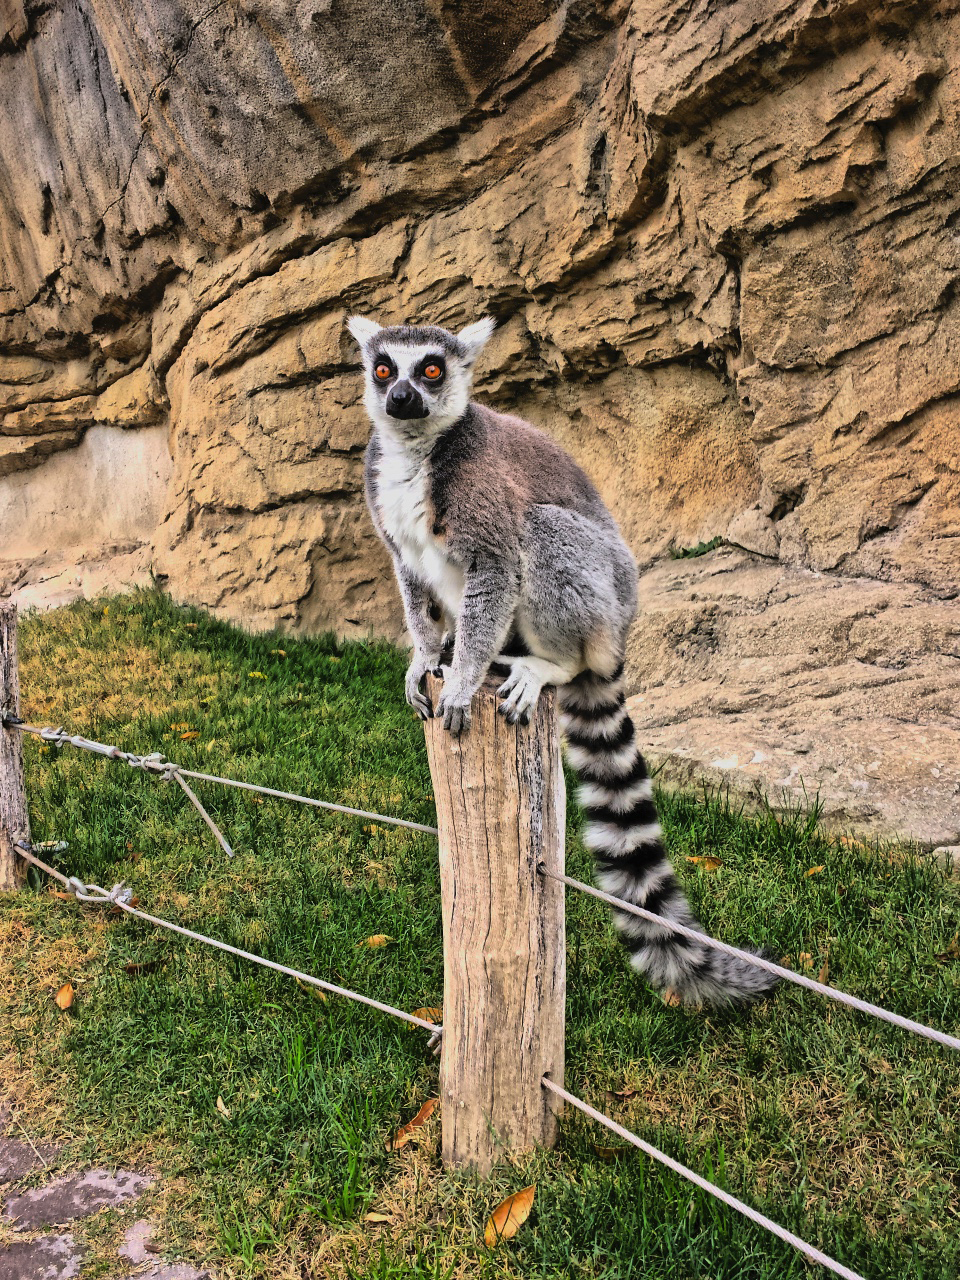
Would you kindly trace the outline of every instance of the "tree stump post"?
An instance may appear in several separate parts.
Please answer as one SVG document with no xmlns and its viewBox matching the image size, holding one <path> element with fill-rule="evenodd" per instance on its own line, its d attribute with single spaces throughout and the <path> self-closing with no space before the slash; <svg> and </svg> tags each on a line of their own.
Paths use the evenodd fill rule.
<svg viewBox="0 0 960 1280">
<path fill-rule="evenodd" d="M 564 886 L 537 873 L 539 862 L 560 873 L 564 870 L 565 793 L 554 689 L 544 690 L 529 726 L 513 726 L 497 713 L 499 679 L 489 677 L 472 702 L 472 725 L 458 738 L 451 737 L 436 718 L 424 724 L 437 810 L 444 941 L 443 1037 L 441 1054 L 442 1158 L 446 1167 L 471 1167 L 485 1175 L 501 1155 L 554 1144 L 556 1133 L 557 1100 L 540 1084 L 543 1074 L 562 1084 L 564 1065 L 565 972 Z M 435 707 L 443 683 L 428 675 L 427 693 Z"/>
<path fill-rule="evenodd" d="M 17 841 L 30 841 L 29 825 L 23 767 L 21 734 L 15 730 L 0 726 L 0 891 L 16 891 L 22 887 L 26 878 L 26 864 L 17 852 Z M 17 607 L 10 603 L 0 603 L 0 716 L 18 715 L 19 709 L 19 684 L 17 642 Z"/>
</svg>

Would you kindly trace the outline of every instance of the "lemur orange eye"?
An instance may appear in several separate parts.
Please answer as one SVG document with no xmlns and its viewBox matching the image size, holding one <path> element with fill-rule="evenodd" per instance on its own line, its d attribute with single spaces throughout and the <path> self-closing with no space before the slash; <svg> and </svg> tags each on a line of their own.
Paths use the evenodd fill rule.
<svg viewBox="0 0 960 1280">
<path fill-rule="evenodd" d="M 426 366 L 424 370 L 424 376 L 427 380 L 436 381 L 442 376 L 442 369 L 437 363 L 431 363 Z"/>
<path fill-rule="evenodd" d="M 380 381 L 386 381 L 391 376 L 392 370 L 386 363 L 380 362 L 375 367 L 374 373 L 376 378 Z"/>
</svg>

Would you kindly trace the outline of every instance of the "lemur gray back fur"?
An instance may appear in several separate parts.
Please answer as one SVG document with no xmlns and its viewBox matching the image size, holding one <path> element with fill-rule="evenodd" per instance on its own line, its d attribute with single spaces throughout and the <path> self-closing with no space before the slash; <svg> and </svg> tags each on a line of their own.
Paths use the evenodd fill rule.
<svg viewBox="0 0 960 1280">
<path fill-rule="evenodd" d="M 636 564 L 592 482 L 569 455 L 532 425 L 469 400 L 474 364 L 495 326 L 483 319 L 455 334 L 439 327 L 382 326 L 355 316 L 348 324 L 362 351 L 365 375 L 365 404 L 374 426 L 365 461 L 366 496 L 375 527 L 391 553 L 414 649 L 406 680 L 406 699 L 423 719 L 437 714 L 453 735 L 470 728 L 470 702 L 492 664 L 506 670 L 499 709 L 510 721 L 527 720 L 545 683 L 557 685 L 568 757 L 579 773 L 587 822 L 584 839 L 597 858 L 597 882 L 607 891 L 679 923 L 697 926 L 665 854 L 650 782 L 624 702 L 623 659 L 627 633 L 636 608 Z M 761 971 L 622 912 L 613 915 L 633 962 L 655 986 L 693 1004 L 759 997 L 773 984 Z M 437 707 L 432 708 L 420 685 L 430 669 L 442 671 L 445 686 Z"/>
</svg>

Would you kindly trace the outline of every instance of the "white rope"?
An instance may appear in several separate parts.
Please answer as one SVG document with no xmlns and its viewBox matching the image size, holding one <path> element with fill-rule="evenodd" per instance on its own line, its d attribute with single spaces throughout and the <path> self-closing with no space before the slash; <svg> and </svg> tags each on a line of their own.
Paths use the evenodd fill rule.
<svg viewBox="0 0 960 1280">
<path fill-rule="evenodd" d="M 837 989 L 815 981 L 755 954 L 732 946 L 712 937 L 627 902 L 565 875 L 554 872 L 541 863 L 538 868 L 541 873 L 624 911 L 676 932 L 682 936 L 705 944 L 728 955 L 744 961 L 784 979 L 852 1008 L 924 1037 L 951 1049 L 960 1050 L 960 1039 L 921 1024 Z"/>
<path fill-rule="evenodd" d="M 115 885 L 108 891 L 95 884 L 86 884 L 77 877 L 67 877 L 36 857 L 30 845 L 20 840 L 17 845 L 22 857 L 57 880 L 81 902 L 114 906 L 126 913 L 160 927 L 296 979 L 302 982 L 366 1005 L 420 1027 L 432 1033 L 430 1048 L 442 1031 L 442 1027 L 396 1008 L 302 972 L 248 952 L 141 911 L 130 905 L 132 891 L 121 883 Z"/>
<path fill-rule="evenodd" d="M 591 1106 L 554 1083 L 547 1075 L 541 1081 L 543 1086 L 654 1159 L 754 1222 L 762 1226 L 778 1238 L 788 1243 L 808 1258 L 847 1280 L 865 1280 L 862 1276 L 839 1263 L 737 1198 L 673 1159 Z"/>
<path fill-rule="evenodd" d="M 122 751 L 118 747 L 101 743 L 76 735 L 69 735 L 63 728 L 39 727 L 19 722 L 11 716 L 3 721 L 4 727 L 40 737 L 45 742 L 60 746 L 69 745 L 127 763 L 128 767 L 140 769 L 166 780 L 176 780 L 187 790 L 182 778 L 186 777 L 220 784 L 354 816 L 363 817 L 379 822 L 437 835 L 439 829 L 431 826 L 320 800 L 298 794 L 191 770 L 165 760 L 161 753 L 142 755 Z M 187 792 L 210 826 L 212 821 L 192 792 Z M 219 840 L 232 857 L 232 852 L 223 837 L 215 830 Z"/>
<path fill-rule="evenodd" d="M 166 781 L 172 779 L 176 781 L 199 813 L 228 856 L 232 858 L 235 853 L 208 812 L 194 792 L 185 781 L 181 775 L 179 769 L 171 765 L 161 777 Z"/>
</svg>

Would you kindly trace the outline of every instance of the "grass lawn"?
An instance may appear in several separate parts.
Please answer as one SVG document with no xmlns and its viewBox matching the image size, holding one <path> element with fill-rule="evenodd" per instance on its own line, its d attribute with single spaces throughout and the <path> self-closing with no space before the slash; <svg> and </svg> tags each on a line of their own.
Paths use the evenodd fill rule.
<svg viewBox="0 0 960 1280">
<path fill-rule="evenodd" d="M 437 1091 L 437 1062 L 425 1053 L 426 1035 L 385 1016 L 126 918 L 55 897 L 39 875 L 28 892 L 0 900 L 2 995 L 0 1091 L 12 1094 L 31 1139 L 65 1142 L 57 1170 L 104 1162 L 151 1168 L 161 1176 L 147 1203 L 172 1253 L 213 1263 L 228 1277 L 602 1277 L 643 1280 L 787 1280 L 815 1274 L 793 1251 L 634 1151 L 609 1159 L 610 1134 L 571 1113 L 556 1149 L 499 1169 L 487 1184 L 440 1169 L 437 1114 L 403 1151 L 387 1152 L 384 1140 Z M 960 1276 L 957 1187 L 960 1062 L 948 1051 L 791 988 L 750 1011 L 695 1013 L 665 1007 L 626 966 L 601 903 L 569 893 L 568 1088 L 872 1280 Z M 440 913 L 434 837 L 198 783 L 196 787 L 237 852 L 227 859 L 178 788 L 70 748 L 58 750 L 29 739 L 24 745 L 34 840 L 69 839 L 58 864 L 89 881 L 131 883 L 144 909 L 409 1010 L 442 1003 Z M 146 592 L 26 618 L 21 625 L 23 715 L 141 752 L 161 751 L 184 765 L 424 822 L 435 820 L 421 728 L 402 701 L 404 655 L 385 645 L 251 636 Z M 960 1025 L 960 886 L 906 850 L 874 849 L 823 837 L 811 818 L 743 817 L 715 799 L 661 796 L 668 845 L 706 927 L 732 943 L 758 945 L 856 994 L 949 1031 Z M 135 1211 L 104 1211 L 76 1229 L 91 1257 L 86 1278 L 124 1275 L 115 1250 Z M 483 1223 L 499 1199 L 531 1182 L 538 1183 L 534 1211 L 514 1240 L 487 1251 Z M 573 805 L 567 857 L 571 875 L 590 878 Z M 61 1013 L 51 995 L 68 980 L 78 993 L 72 1009 Z M 684 859 L 707 854 L 723 860 L 715 873 Z M 374 934 L 390 934 L 389 946 L 363 946 Z"/>
</svg>

